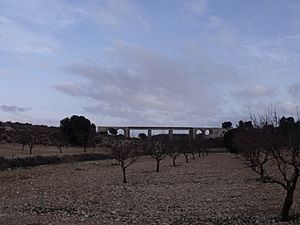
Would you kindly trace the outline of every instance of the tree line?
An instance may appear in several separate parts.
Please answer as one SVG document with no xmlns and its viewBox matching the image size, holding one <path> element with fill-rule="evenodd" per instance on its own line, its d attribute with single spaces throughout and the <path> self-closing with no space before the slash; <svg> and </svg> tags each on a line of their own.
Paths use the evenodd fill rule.
<svg viewBox="0 0 300 225">
<path fill-rule="evenodd" d="M 137 161 L 138 157 L 142 155 L 147 155 L 151 157 L 155 162 L 155 171 L 160 173 L 160 167 L 161 161 L 169 157 L 170 161 L 175 168 L 176 164 L 177 166 L 176 161 L 180 155 L 184 155 L 186 164 L 191 156 L 194 161 L 196 153 L 199 158 L 203 156 L 208 155 L 208 148 L 214 147 L 216 143 L 209 139 L 204 138 L 200 135 L 195 139 L 191 139 L 190 135 L 181 135 L 175 136 L 171 138 L 167 135 L 158 135 L 146 139 L 128 138 L 124 138 L 120 137 L 115 140 L 111 145 L 111 149 L 113 158 L 118 161 L 122 171 L 123 179 L 123 183 L 127 183 L 126 173 L 126 169 L 132 164 Z"/>
</svg>

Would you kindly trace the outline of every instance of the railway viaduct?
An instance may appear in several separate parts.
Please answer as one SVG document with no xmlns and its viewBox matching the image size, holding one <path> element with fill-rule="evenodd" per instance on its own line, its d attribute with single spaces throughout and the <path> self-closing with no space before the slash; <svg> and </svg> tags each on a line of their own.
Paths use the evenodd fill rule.
<svg viewBox="0 0 300 225">
<path fill-rule="evenodd" d="M 158 126 L 153 127 L 149 126 L 150 127 L 144 126 L 98 126 L 97 132 L 108 132 L 109 130 L 110 129 L 123 130 L 124 134 L 125 137 L 129 138 L 130 136 L 130 131 L 138 130 L 138 131 L 142 130 L 146 131 L 148 137 L 152 137 L 152 131 L 156 130 L 160 130 L 167 131 L 171 139 L 172 138 L 174 131 L 188 131 L 190 136 L 191 136 L 194 140 L 197 134 L 202 134 L 210 138 L 222 137 L 229 130 L 224 128 L 204 127 L 158 127 Z"/>
</svg>

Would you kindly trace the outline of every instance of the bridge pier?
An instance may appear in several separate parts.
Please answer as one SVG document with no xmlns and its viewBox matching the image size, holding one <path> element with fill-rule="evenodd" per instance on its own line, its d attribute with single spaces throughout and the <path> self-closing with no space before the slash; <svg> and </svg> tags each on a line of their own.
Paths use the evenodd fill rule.
<svg viewBox="0 0 300 225">
<path fill-rule="evenodd" d="M 149 139 L 152 135 L 152 130 L 150 129 L 148 129 L 148 137 Z"/>
<path fill-rule="evenodd" d="M 190 139 L 191 138 L 193 140 L 197 139 L 196 138 L 196 129 L 192 128 L 189 130 Z"/>
<path fill-rule="evenodd" d="M 171 129 L 170 128 L 168 132 L 169 136 L 169 139 L 172 140 L 173 138 L 173 130 Z"/>
<path fill-rule="evenodd" d="M 130 138 L 130 130 L 127 126 L 124 130 L 124 135 L 126 138 Z"/>
</svg>

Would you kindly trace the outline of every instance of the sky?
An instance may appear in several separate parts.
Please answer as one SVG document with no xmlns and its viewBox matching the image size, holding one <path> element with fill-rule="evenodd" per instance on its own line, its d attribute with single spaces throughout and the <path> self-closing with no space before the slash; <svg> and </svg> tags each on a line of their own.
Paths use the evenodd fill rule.
<svg viewBox="0 0 300 225">
<path fill-rule="evenodd" d="M 275 107 L 278 114 L 287 116 L 296 114 L 300 103 L 300 0 L 294 0 L 109 0 L 0 0 L 0 121 L 15 121 L 58 126 L 61 119 L 74 115 L 83 115 L 97 125 L 192 126 L 206 126 L 219 127 L 223 121 L 231 121 L 235 125 L 239 119 L 249 120 L 249 113 L 262 114 L 271 107 Z"/>
</svg>

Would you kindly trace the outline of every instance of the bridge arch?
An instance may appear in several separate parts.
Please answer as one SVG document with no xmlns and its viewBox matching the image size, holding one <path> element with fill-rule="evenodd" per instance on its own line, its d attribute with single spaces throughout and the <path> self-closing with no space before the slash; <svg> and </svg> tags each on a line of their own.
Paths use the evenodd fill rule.
<svg viewBox="0 0 300 225">
<path fill-rule="evenodd" d="M 203 135 L 205 133 L 200 129 L 196 129 L 195 131 L 196 135 Z"/>
<path fill-rule="evenodd" d="M 213 133 L 214 132 L 210 129 L 205 129 L 204 134 L 206 136 L 212 135 Z"/>
<path fill-rule="evenodd" d="M 117 131 L 117 135 L 123 135 L 124 137 L 125 133 L 125 129 L 123 128 L 118 128 Z"/>
</svg>

